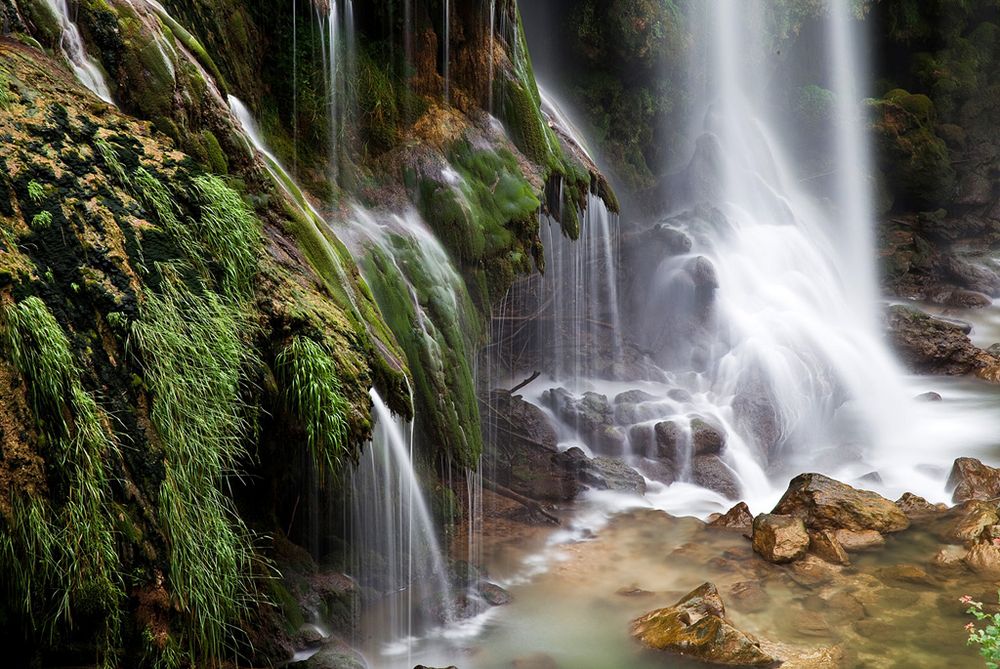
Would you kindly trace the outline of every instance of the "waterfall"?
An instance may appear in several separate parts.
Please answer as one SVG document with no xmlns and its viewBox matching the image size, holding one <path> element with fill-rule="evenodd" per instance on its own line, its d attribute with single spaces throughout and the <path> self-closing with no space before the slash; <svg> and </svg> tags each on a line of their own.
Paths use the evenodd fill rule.
<svg viewBox="0 0 1000 669">
<path fill-rule="evenodd" d="M 350 542 L 356 581 L 383 594 L 383 601 L 371 604 L 372 613 L 366 617 L 364 628 L 374 635 L 374 644 L 369 644 L 368 653 L 397 655 L 405 652 L 409 663 L 413 636 L 421 627 L 434 621 L 435 609 L 450 601 L 448 580 L 443 557 L 427 502 L 423 495 L 413 463 L 414 433 L 412 424 L 393 415 L 377 392 L 372 390 L 371 395 L 376 422 L 372 440 L 352 476 L 352 526 Z"/>
<path fill-rule="evenodd" d="M 356 117 L 356 100 L 354 94 L 357 72 L 357 47 L 353 0 L 331 0 L 321 32 L 324 46 L 322 50 L 323 66 L 326 83 L 327 109 L 327 120 L 329 136 L 328 158 L 330 181 L 342 185 L 342 178 L 350 160 L 347 149 L 350 138 L 349 132 Z"/>
<path fill-rule="evenodd" d="M 46 4 L 59 23 L 61 33 L 59 46 L 63 54 L 70 65 L 79 81 L 103 100 L 113 104 L 111 92 L 100 65 L 92 58 L 88 54 L 78 27 L 70 15 L 70 11 L 66 0 L 45 0 Z"/>
</svg>

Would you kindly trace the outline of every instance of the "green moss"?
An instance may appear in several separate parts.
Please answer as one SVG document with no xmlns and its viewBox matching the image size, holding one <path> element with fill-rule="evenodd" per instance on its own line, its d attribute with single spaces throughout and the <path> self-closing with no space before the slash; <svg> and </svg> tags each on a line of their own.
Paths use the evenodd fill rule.
<svg viewBox="0 0 1000 669">
<path fill-rule="evenodd" d="M 320 345 L 310 339 L 299 336 L 292 339 L 277 356 L 275 367 L 285 405 L 290 412 L 305 429 L 308 447 L 318 467 L 323 471 L 338 473 L 351 461 L 356 460 L 358 455 L 348 441 L 347 415 L 348 404 L 342 393 L 336 362 Z"/>
</svg>

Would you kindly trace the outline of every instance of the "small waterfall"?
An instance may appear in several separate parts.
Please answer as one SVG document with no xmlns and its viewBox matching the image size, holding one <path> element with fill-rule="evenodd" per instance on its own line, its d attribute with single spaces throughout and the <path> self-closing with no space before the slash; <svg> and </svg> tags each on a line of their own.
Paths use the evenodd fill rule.
<svg viewBox="0 0 1000 669">
<path fill-rule="evenodd" d="M 357 50 L 353 0 L 331 0 L 321 31 L 324 45 L 322 56 L 325 76 L 328 113 L 329 141 L 328 157 L 330 178 L 332 182 L 342 185 L 343 177 L 350 164 L 348 148 L 352 126 L 357 116 L 355 95 L 357 68 Z"/>
<path fill-rule="evenodd" d="M 103 100 L 113 104 L 112 96 L 103 71 L 97 61 L 89 56 L 78 27 L 72 17 L 66 0 L 45 0 L 46 4 L 54 16 L 59 22 L 61 31 L 60 44 L 60 49 L 80 82 Z"/>
<path fill-rule="evenodd" d="M 445 564 L 427 502 L 423 495 L 413 463 L 414 433 L 412 425 L 393 415 L 377 392 L 372 389 L 371 394 L 376 422 L 372 441 L 352 476 L 352 535 L 350 539 L 355 577 L 362 585 L 383 594 L 380 602 L 372 602 L 364 626 L 366 635 L 371 632 L 373 644 L 369 644 L 368 652 L 398 656 L 405 653 L 410 666 L 413 637 L 424 628 L 437 622 L 450 601 L 450 591 Z"/>
</svg>

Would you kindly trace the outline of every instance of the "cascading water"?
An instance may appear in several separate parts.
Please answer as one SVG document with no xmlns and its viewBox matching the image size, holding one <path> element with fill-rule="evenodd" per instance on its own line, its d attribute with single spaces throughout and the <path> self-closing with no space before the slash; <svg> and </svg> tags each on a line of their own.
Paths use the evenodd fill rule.
<svg viewBox="0 0 1000 669">
<path fill-rule="evenodd" d="M 67 0 L 45 0 L 46 4 L 59 23 L 61 32 L 60 43 L 60 49 L 73 70 L 78 80 L 85 86 L 106 102 L 113 103 L 111 92 L 100 65 L 92 58 L 88 54 L 78 27 L 71 16 Z"/>
<path fill-rule="evenodd" d="M 412 637 L 443 614 L 446 619 L 450 590 L 443 558 L 430 512 L 413 465 L 414 434 L 412 425 L 394 416 L 374 389 L 371 394 L 376 422 L 372 441 L 352 476 L 352 518 L 350 544 L 353 557 L 354 575 L 358 582 L 383 594 L 381 601 L 371 602 L 363 626 L 366 650 L 372 655 L 406 656 L 408 666 L 412 666 Z"/>
<path fill-rule="evenodd" d="M 339 184 L 350 160 L 346 152 L 346 141 L 351 124 L 356 117 L 354 92 L 357 69 L 357 47 L 353 0 L 331 0 L 325 18 L 321 22 L 320 29 L 324 46 L 322 53 L 326 87 L 328 114 L 327 120 L 329 131 L 329 156 L 328 160 L 331 182 Z"/>
</svg>

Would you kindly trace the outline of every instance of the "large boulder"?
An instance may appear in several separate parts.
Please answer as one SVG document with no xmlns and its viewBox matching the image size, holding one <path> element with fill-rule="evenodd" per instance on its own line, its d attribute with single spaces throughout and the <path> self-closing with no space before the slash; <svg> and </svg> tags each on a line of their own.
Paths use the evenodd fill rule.
<svg viewBox="0 0 1000 669">
<path fill-rule="evenodd" d="M 314 654 L 305 660 L 289 664 L 287 669 L 368 669 L 368 665 L 362 655 L 339 640 L 334 640 L 321 648 Z"/>
<path fill-rule="evenodd" d="M 989 528 L 1000 523 L 1000 513 L 996 503 L 980 500 L 970 500 L 960 504 L 949 510 L 944 514 L 939 522 L 935 523 L 936 533 L 942 540 L 962 543 L 967 543 L 975 541 Z"/>
<path fill-rule="evenodd" d="M 892 502 L 873 492 L 860 490 L 820 474 L 810 473 L 800 475 L 792 480 L 787 491 L 773 510 L 774 514 L 792 515 L 801 518 L 810 530 L 849 530 L 856 531 L 873 530 L 879 532 L 895 532 L 908 528 L 910 521 L 901 509 Z"/>
<path fill-rule="evenodd" d="M 806 553 L 810 544 L 810 537 L 801 518 L 787 515 L 761 514 L 754 519 L 752 527 L 752 542 L 753 550 L 766 560 L 773 563 L 788 563 L 802 558 Z"/>
<path fill-rule="evenodd" d="M 584 483 L 596 489 L 628 492 L 643 495 L 646 491 L 646 482 L 642 475 L 619 459 L 600 456 L 593 459 L 578 460 L 578 478 Z"/>
<path fill-rule="evenodd" d="M 754 518 L 748 506 L 745 502 L 739 502 L 726 513 L 715 517 L 709 520 L 708 526 L 718 528 L 744 529 L 752 527 Z"/>
<path fill-rule="evenodd" d="M 1000 470 L 986 465 L 974 458 L 963 457 L 955 460 L 948 481 L 948 489 L 953 489 L 953 500 L 957 503 L 972 500 L 987 500 L 1000 497 Z"/>
<path fill-rule="evenodd" d="M 965 324 L 934 317 L 921 311 L 902 305 L 894 305 L 889 308 L 886 318 L 886 324 L 890 341 L 905 363 L 915 372 L 929 374 L 960 375 L 980 373 L 996 363 L 996 359 L 973 344 L 968 335 Z"/>
<path fill-rule="evenodd" d="M 1000 579 L 1000 547 L 991 542 L 989 543 L 978 543 L 972 546 L 964 558 L 965 564 L 974 572 L 978 575 L 990 579 Z"/>
<path fill-rule="evenodd" d="M 894 503 L 912 520 L 922 520 L 934 517 L 939 515 L 947 510 L 947 506 L 940 504 L 932 504 L 922 497 L 906 492 Z"/>
<path fill-rule="evenodd" d="M 700 486 L 717 492 L 729 499 L 739 499 L 741 488 L 737 474 L 719 457 L 715 455 L 700 455 L 695 457 L 691 465 L 693 482 Z"/>
<path fill-rule="evenodd" d="M 725 435 L 721 428 L 711 424 L 705 420 L 699 417 L 695 417 L 690 421 L 691 441 L 695 455 L 711 455 L 720 453 L 725 447 L 726 439 Z"/>
<path fill-rule="evenodd" d="M 542 399 L 564 423 L 577 431 L 580 436 L 594 451 L 611 455 L 620 455 L 625 451 L 626 439 L 625 431 L 615 425 L 615 413 L 606 396 L 587 391 L 582 397 L 576 397 L 564 388 L 556 388 L 544 392 Z"/>
<path fill-rule="evenodd" d="M 761 650 L 760 642 L 752 636 L 738 629 L 726 618 L 724 605 L 715 586 L 710 583 L 706 583 L 684 597 L 674 606 L 653 611 L 633 621 L 631 627 L 631 635 L 649 648 L 688 657 L 709 664 L 740 667 L 760 667 L 775 664 L 777 659 Z"/>
</svg>

